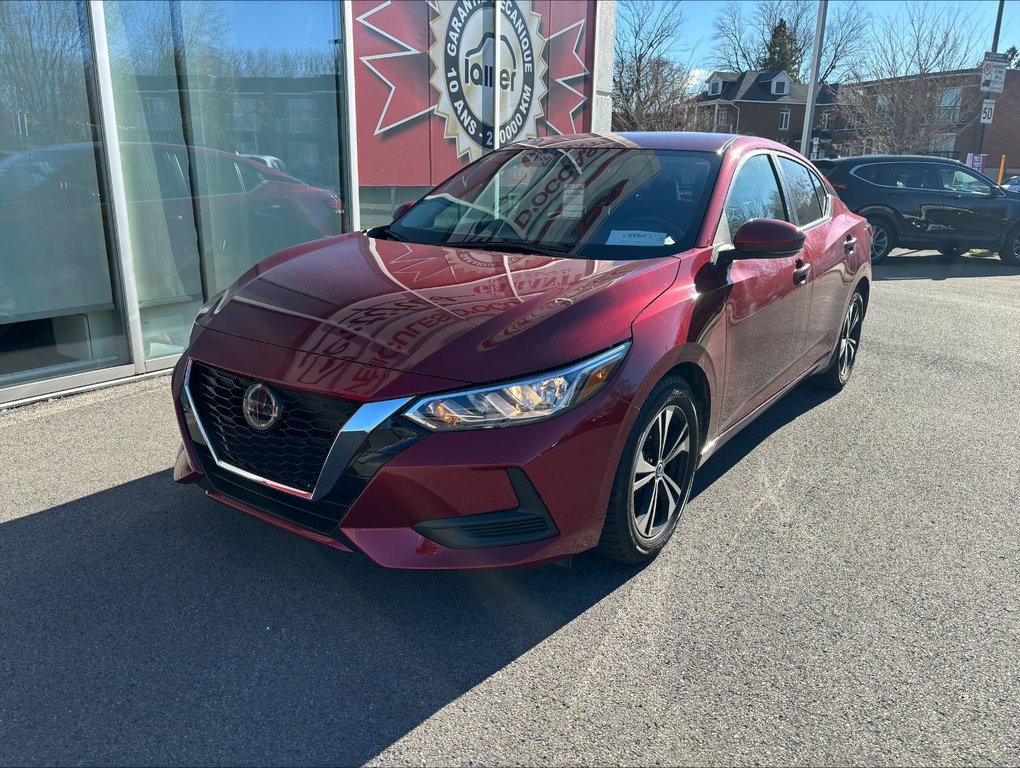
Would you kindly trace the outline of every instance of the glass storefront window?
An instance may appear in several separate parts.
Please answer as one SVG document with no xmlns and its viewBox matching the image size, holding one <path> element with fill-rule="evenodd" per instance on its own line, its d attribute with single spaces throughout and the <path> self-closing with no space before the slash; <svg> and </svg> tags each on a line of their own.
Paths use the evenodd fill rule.
<svg viewBox="0 0 1020 768">
<path fill-rule="evenodd" d="M 295 244 L 341 233 L 342 221 L 338 95 L 342 66 L 333 43 L 339 36 L 338 3 L 333 0 L 277 0 L 258 2 L 191 0 L 113 0 L 104 4 L 124 171 L 130 229 L 146 358 L 180 354 L 187 342 L 193 318 L 202 302 L 268 255 Z"/>
<path fill-rule="evenodd" d="M 0 3 L 0 400 L 6 387 L 50 377 L 63 376 L 129 362 L 112 244 L 107 187 L 104 181 L 105 160 L 98 130 L 98 112 L 92 74 L 92 53 L 83 3 L 10 0 Z"/>
</svg>

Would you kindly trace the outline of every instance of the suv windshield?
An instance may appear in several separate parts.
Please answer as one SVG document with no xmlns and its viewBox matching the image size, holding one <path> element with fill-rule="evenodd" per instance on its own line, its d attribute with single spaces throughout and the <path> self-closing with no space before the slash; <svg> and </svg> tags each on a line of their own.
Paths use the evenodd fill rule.
<svg viewBox="0 0 1020 768">
<path fill-rule="evenodd" d="M 694 246 L 721 161 L 716 153 L 638 149 L 627 147 L 596 148 L 588 147 L 546 148 L 515 147 L 494 152 L 464 169 L 413 206 L 388 229 L 396 238 L 418 243 L 515 250 L 531 249 L 536 252 L 593 259 L 626 259 L 658 257 L 677 253 Z"/>
</svg>

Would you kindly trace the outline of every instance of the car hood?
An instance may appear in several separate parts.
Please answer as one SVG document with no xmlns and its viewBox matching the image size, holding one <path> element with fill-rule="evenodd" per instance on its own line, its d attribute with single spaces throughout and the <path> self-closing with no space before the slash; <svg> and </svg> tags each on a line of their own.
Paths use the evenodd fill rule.
<svg viewBox="0 0 1020 768">
<path fill-rule="evenodd" d="M 323 356 L 468 383 L 492 381 L 556 367 L 600 351 L 629 338 L 633 318 L 676 279 L 679 262 L 675 257 L 622 261 L 600 261 L 513 254 L 389 241 L 356 233 L 300 246 L 272 256 L 247 272 L 229 291 L 229 300 L 201 320 L 202 325 L 226 334 Z"/>
</svg>

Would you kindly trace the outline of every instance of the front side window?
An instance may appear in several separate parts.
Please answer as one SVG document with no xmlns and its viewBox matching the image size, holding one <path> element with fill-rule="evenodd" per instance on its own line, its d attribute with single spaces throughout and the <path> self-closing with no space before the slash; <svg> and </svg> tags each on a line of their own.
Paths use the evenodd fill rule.
<svg viewBox="0 0 1020 768">
<path fill-rule="evenodd" d="M 939 167 L 943 190 L 951 192 L 981 195 L 989 195 L 992 191 L 992 184 L 982 177 L 968 170 L 947 166 Z"/>
<path fill-rule="evenodd" d="M 649 258 L 677 253 L 692 247 L 701 228 L 710 192 L 714 185 L 720 161 L 715 153 L 640 149 L 622 147 L 512 148 L 490 153 L 433 190 L 388 228 L 395 237 L 412 242 L 460 247 L 518 250 L 594 259 Z"/>
<path fill-rule="evenodd" d="M 790 196 L 791 206 L 796 213 L 797 223 L 801 226 L 805 226 L 819 220 L 823 215 L 823 210 L 816 192 L 815 185 L 807 168 L 794 160 L 780 156 L 779 164 L 786 181 Z"/>
<path fill-rule="evenodd" d="M 725 218 L 731 237 L 746 221 L 756 218 L 774 219 L 788 221 L 779 183 L 768 155 L 761 154 L 750 157 L 741 167 L 731 187 L 725 207 Z"/>
</svg>

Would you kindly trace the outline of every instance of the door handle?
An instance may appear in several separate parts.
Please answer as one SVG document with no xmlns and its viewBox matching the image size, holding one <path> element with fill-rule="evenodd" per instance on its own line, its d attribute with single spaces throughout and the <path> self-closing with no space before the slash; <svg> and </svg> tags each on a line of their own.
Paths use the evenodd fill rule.
<svg viewBox="0 0 1020 768">
<path fill-rule="evenodd" d="M 810 264 L 798 259 L 796 263 L 796 267 L 793 271 L 793 284 L 798 285 L 806 283 L 810 272 L 811 266 Z"/>
<path fill-rule="evenodd" d="M 844 247 L 845 251 L 848 255 L 852 253 L 857 242 L 857 238 L 851 235 L 847 235 L 846 239 L 844 243 Z"/>
</svg>

